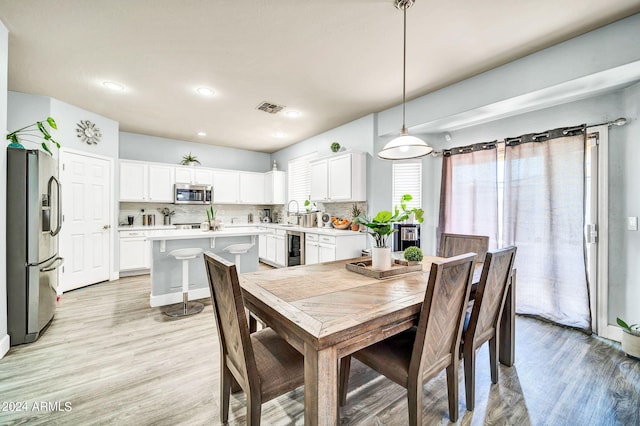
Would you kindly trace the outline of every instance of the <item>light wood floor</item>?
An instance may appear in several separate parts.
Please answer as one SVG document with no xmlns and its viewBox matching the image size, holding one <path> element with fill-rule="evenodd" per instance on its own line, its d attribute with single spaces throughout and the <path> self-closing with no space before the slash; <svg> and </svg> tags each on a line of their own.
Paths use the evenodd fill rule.
<svg viewBox="0 0 640 426">
<path fill-rule="evenodd" d="M 0 424 L 59 425 L 202 425 L 219 423 L 218 362 L 219 351 L 211 304 L 198 316 L 170 320 L 157 308 L 149 308 L 149 277 L 141 276 L 92 286 L 64 294 L 51 326 L 37 342 L 12 348 L 0 363 Z M 499 385 L 490 386 L 487 351 L 481 348 L 478 359 L 476 411 L 468 412 L 465 407 L 462 377 L 459 404 L 461 412 L 459 424 L 518 425 L 640 425 L 640 363 L 625 357 L 617 344 L 527 318 L 517 318 L 516 367 L 500 367 Z M 406 397 L 403 389 L 353 360 L 347 405 L 341 411 L 343 425 L 406 425 L 408 420 Z M 263 405 L 263 425 L 303 425 L 303 388 Z M 445 375 L 441 375 L 425 386 L 424 425 L 448 424 Z M 245 424 L 244 395 L 236 394 L 231 397 L 230 424 Z M 15 408 L 15 403 L 27 411 L 6 411 Z M 43 402 L 53 406 L 41 408 Z M 67 402 L 71 411 L 64 411 Z"/>
</svg>

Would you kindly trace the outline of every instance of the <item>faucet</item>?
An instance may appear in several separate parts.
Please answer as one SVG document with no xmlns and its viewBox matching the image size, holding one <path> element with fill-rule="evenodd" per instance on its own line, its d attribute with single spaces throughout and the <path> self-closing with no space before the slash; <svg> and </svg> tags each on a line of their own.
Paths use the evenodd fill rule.
<svg viewBox="0 0 640 426">
<path fill-rule="evenodd" d="M 296 224 L 298 224 L 299 216 L 298 212 L 299 210 L 299 203 L 296 201 L 298 200 L 292 199 L 287 205 L 287 217 L 290 217 L 291 215 L 291 208 L 290 210 L 291 203 L 295 203 L 296 205 L 296 213 L 293 215 L 296 216 Z"/>
</svg>

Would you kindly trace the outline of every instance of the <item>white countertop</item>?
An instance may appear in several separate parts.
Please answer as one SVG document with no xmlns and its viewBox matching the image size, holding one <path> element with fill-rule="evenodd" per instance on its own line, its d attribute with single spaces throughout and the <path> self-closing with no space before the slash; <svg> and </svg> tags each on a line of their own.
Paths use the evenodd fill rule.
<svg viewBox="0 0 640 426">
<path fill-rule="evenodd" d="M 152 226 L 134 225 L 128 226 L 130 225 L 121 225 L 118 227 L 118 231 L 133 231 L 148 230 L 146 231 L 155 230 L 159 230 L 176 229 L 176 225 L 156 225 Z"/>
<path fill-rule="evenodd" d="M 225 229 L 230 229 L 236 227 L 250 226 L 274 229 L 292 230 L 297 232 L 310 233 L 324 235 L 328 235 L 340 237 L 353 236 L 363 234 L 361 235 L 366 235 L 366 233 L 358 231 L 351 231 L 350 229 L 342 230 L 334 228 L 320 227 L 303 227 L 295 225 L 291 225 L 278 223 L 256 223 L 252 224 L 225 224 Z M 362 225 L 360 229 L 364 228 Z"/>
<path fill-rule="evenodd" d="M 214 231 L 204 231 L 197 229 L 163 229 L 149 230 L 147 237 L 148 240 L 166 240 L 189 239 L 228 237 L 249 236 L 266 233 L 268 231 L 261 230 L 256 226 L 245 226 L 241 227 L 226 228 L 222 230 Z"/>
</svg>

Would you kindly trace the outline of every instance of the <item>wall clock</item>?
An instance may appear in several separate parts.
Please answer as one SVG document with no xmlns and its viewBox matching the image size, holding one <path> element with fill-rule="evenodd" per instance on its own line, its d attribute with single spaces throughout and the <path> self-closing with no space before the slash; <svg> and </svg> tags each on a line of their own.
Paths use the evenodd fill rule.
<svg viewBox="0 0 640 426">
<path fill-rule="evenodd" d="M 77 133 L 77 137 L 81 139 L 83 143 L 84 142 L 90 145 L 92 144 L 96 144 L 100 141 L 101 135 L 99 128 L 97 128 L 95 124 L 88 120 L 80 120 L 77 125 L 76 131 Z"/>
</svg>

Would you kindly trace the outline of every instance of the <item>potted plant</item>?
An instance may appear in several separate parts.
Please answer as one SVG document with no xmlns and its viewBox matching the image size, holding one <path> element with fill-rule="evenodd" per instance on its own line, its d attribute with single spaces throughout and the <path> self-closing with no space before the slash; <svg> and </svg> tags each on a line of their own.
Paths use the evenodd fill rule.
<svg viewBox="0 0 640 426">
<path fill-rule="evenodd" d="M 185 165 L 189 165 L 193 166 L 196 163 L 200 165 L 201 164 L 197 157 L 192 155 L 191 153 L 188 154 L 183 156 L 183 158 L 180 164 Z"/>
<path fill-rule="evenodd" d="M 341 147 L 339 143 L 337 142 L 333 142 L 330 146 L 331 151 L 335 153 L 339 151 Z"/>
<path fill-rule="evenodd" d="M 206 209 L 207 217 L 209 224 L 209 229 L 214 231 L 218 229 L 219 223 L 216 218 L 216 210 L 214 210 L 213 205 L 210 205 L 210 207 Z"/>
<path fill-rule="evenodd" d="M 361 215 L 362 213 L 361 209 L 360 209 L 356 203 L 355 202 L 352 206 L 351 211 L 351 215 L 352 219 L 351 228 L 352 231 L 358 231 L 360 226 L 359 224 L 355 222 L 355 219 Z"/>
<path fill-rule="evenodd" d="M 634 324 L 628 325 L 626 322 L 619 318 L 617 318 L 617 324 L 622 328 L 623 332 L 621 343 L 623 351 L 629 356 L 635 358 L 640 359 L 640 324 Z"/>
<path fill-rule="evenodd" d="M 316 209 L 317 208 L 317 204 L 310 199 L 310 195 L 309 195 L 307 200 L 304 201 L 304 205 L 306 210 L 306 213 L 310 213 Z"/>
<path fill-rule="evenodd" d="M 52 138 L 46 127 L 46 123 L 53 129 L 58 129 L 55 120 L 51 117 L 47 117 L 46 121 L 38 121 L 7 134 L 6 139 L 10 142 L 9 147 L 11 148 L 24 149 L 24 146 L 19 141 L 39 142 L 39 138 L 45 139 L 41 143 L 42 149 L 51 155 L 53 155 L 47 143 L 49 140 L 59 149 L 61 145 Z"/>
<path fill-rule="evenodd" d="M 423 260 L 423 253 L 420 248 L 415 246 L 411 246 L 404 250 L 403 257 L 407 261 L 409 265 L 415 265 L 419 263 Z"/>
<path fill-rule="evenodd" d="M 389 236 L 398 231 L 393 226 L 394 223 L 402 222 L 408 219 L 412 213 L 418 223 L 422 223 L 424 211 L 420 208 L 416 208 L 408 209 L 406 203 L 412 200 L 411 194 L 404 194 L 401 198 L 400 209 L 395 205 L 394 212 L 388 211 L 381 211 L 371 218 L 363 214 L 359 216 L 354 220 L 359 224 L 363 225 L 369 229 L 368 233 L 372 236 L 375 244 L 372 250 L 372 268 L 378 270 L 387 270 L 391 268 L 391 249 L 389 245 Z"/>
</svg>

